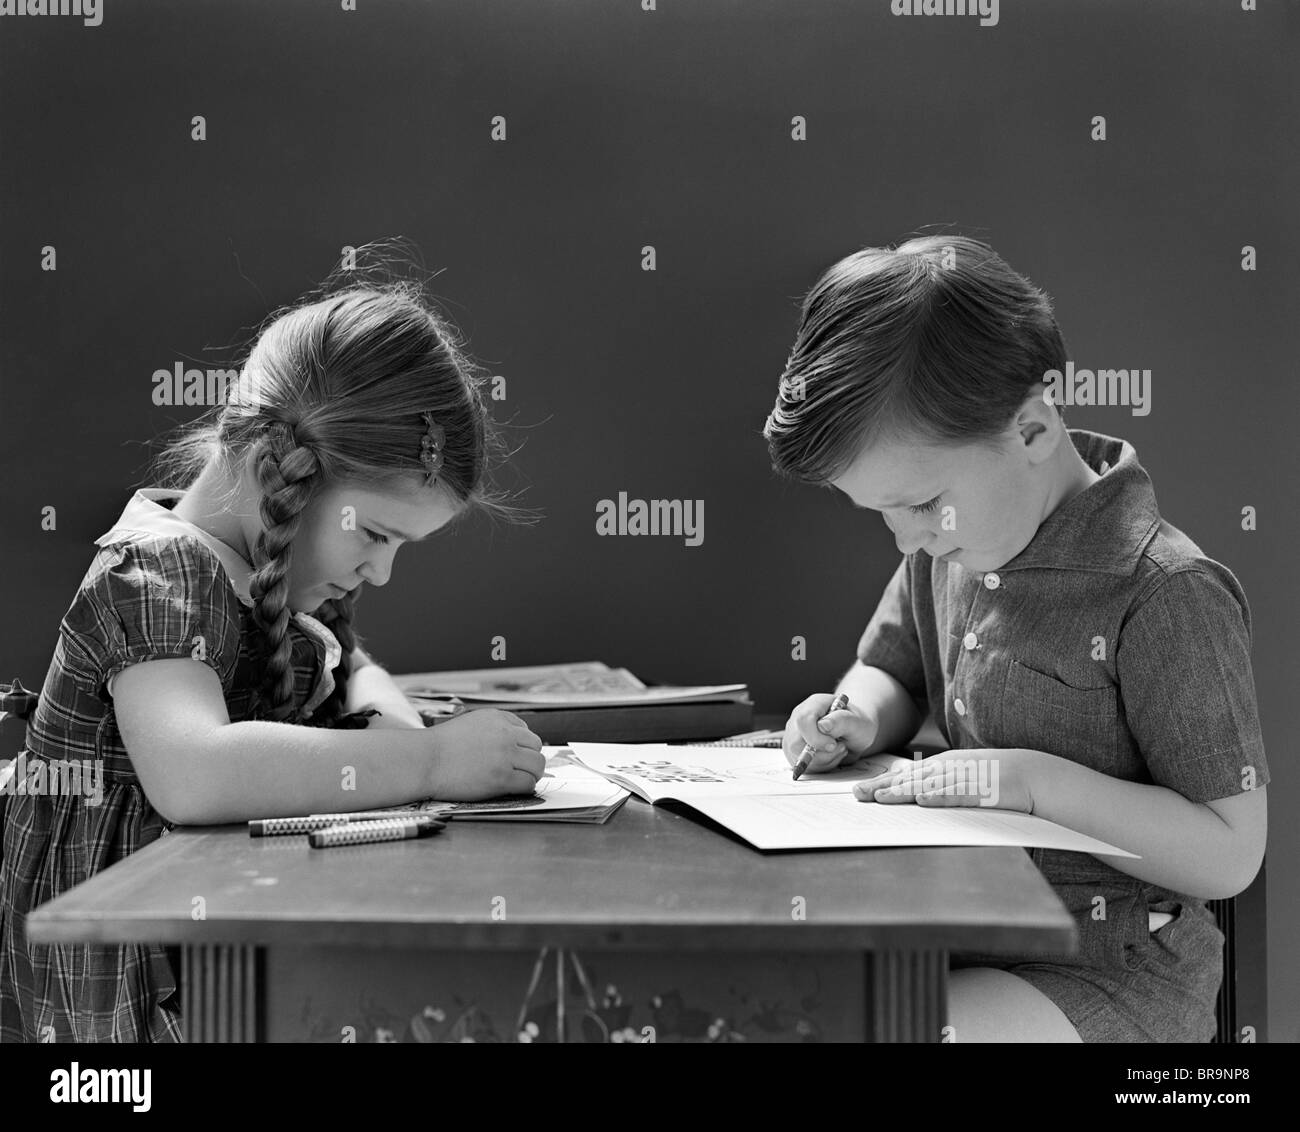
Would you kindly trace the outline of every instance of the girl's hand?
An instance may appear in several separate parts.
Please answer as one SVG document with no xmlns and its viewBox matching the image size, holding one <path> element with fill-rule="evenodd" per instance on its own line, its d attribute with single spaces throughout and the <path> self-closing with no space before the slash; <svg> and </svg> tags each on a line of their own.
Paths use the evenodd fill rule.
<svg viewBox="0 0 1300 1132">
<path fill-rule="evenodd" d="M 792 768 L 798 762 L 806 742 L 814 746 L 814 755 L 806 773 L 823 773 L 852 763 L 866 752 L 875 740 L 879 727 L 878 721 L 873 713 L 850 702 L 847 708 L 826 714 L 834 699 L 832 694 L 815 694 L 796 706 L 784 728 L 783 751 Z"/>
<path fill-rule="evenodd" d="M 499 709 L 485 708 L 467 711 L 428 729 L 430 760 L 428 797 L 448 801 L 474 801 L 515 794 L 531 795 L 545 769 L 545 758 L 541 752 L 542 742 L 516 715 Z"/>
<path fill-rule="evenodd" d="M 887 803 L 914 803 L 926 806 L 977 806 L 1030 813 L 1034 810 L 1032 780 L 1039 765 L 1038 752 L 1024 749 L 964 749 L 932 756 L 875 776 L 853 785 L 857 800 Z"/>
</svg>

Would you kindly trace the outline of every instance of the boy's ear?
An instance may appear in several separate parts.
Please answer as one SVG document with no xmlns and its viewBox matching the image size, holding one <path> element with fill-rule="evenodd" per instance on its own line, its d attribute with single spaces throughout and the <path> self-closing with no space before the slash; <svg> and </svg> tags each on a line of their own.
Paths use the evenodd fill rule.
<svg viewBox="0 0 1300 1132">
<path fill-rule="evenodd" d="M 1047 404 L 1043 399 L 1042 392 L 1047 386 L 1040 382 L 1031 388 L 1030 395 L 1023 401 L 1016 418 L 1016 427 L 1027 446 L 1037 446 L 1048 455 L 1064 435 L 1064 423 L 1054 405 Z"/>
</svg>

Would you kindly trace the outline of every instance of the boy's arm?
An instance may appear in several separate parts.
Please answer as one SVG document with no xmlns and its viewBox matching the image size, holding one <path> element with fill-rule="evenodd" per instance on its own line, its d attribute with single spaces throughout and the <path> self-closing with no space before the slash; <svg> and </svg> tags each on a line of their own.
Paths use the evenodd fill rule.
<svg viewBox="0 0 1300 1132">
<path fill-rule="evenodd" d="M 1034 752 L 1030 771 L 1034 813 L 1141 855 L 1142 859 L 1103 858 L 1113 868 L 1155 884 L 1206 899 L 1223 899 L 1240 893 L 1258 873 L 1267 836 L 1266 787 L 1269 778 L 1258 717 L 1251 666 L 1248 605 L 1235 577 L 1221 565 L 1207 561 L 1163 575 L 1122 626 L 1114 658 L 1124 721 L 1145 763 L 1151 783 L 1124 781 L 1045 752 Z"/>
<path fill-rule="evenodd" d="M 1242 891 L 1258 872 L 1267 835 L 1265 787 L 1269 781 L 1252 674 L 1249 606 L 1237 580 L 1224 566 L 1208 561 L 1165 574 L 1124 622 L 1114 654 L 1124 721 L 1145 763 L 1152 785 L 1138 784 L 1065 767 L 1052 775 L 1053 808 L 1072 815 L 1080 803 L 1064 797 L 1073 778 L 1100 809 L 1090 824 L 1115 829 L 1108 841 L 1149 858 L 1140 862 L 1108 859 L 1118 870 L 1205 898 L 1224 898 Z"/>
<path fill-rule="evenodd" d="M 834 691 L 848 695 L 850 704 L 873 711 L 879 721 L 879 729 L 875 739 L 863 754 L 864 758 L 879 752 L 900 750 L 916 733 L 922 721 L 922 717 L 912 697 L 898 680 L 882 669 L 866 665 L 857 660 L 841 680 Z"/>
<path fill-rule="evenodd" d="M 925 680 L 923 659 L 912 585 L 912 556 L 904 556 L 897 565 L 857 646 L 857 661 L 840 681 L 836 691 L 847 694 L 851 704 L 872 710 L 880 723 L 877 735 L 865 752 L 867 756 L 884 751 L 898 751 L 912 739 L 924 718 Z M 917 696 L 908 691 L 909 684 L 917 690 Z"/>
<path fill-rule="evenodd" d="M 1171 788 L 1117 779 L 1047 752 L 1033 752 L 1030 788 L 1035 815 L 1141 855 L 1139 859 L 1103 857 L 1103 863 L 1146 882 L 1204 899 L 1227 899 L 1245 890 L 1257 874 L 1263 858 L 1267 832 L 1266 788 L 1261 786 L 1227 797 L 1198 804 Z"/>
<path fill-rule="evenodd" d="M 383 715 L 370 718 L 370 727 L 380 726 L 425 727 L 424 720 L 395 683 L 390 675 L 358 646 L 352 652 L 352 671 L 348 681 L 345 709 L 349 713 L 372 707 L 378 709 Z"/>
</svg>

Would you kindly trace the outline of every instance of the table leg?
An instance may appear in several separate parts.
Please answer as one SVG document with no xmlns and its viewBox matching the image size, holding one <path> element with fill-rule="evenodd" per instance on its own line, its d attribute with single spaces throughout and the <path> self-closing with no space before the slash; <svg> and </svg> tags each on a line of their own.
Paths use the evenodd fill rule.
<svg viewBox="0 0 1300 1132">
<path fill-rule="evenodd" d="M 251 1043 L 259 1041 L 263 1032 L 263 949 L 252 946 L 210 945 L 185 945 L 182 950 L 181 998 L 184 1031 L 187 1042 Z"/>
<path fill-rule="evenodd" d="M 265 1033 L 265 950 L 256 946 L 187 945 L 182 948 L 182 1009 L 187 1042 L 258 1042 Z M 944 950 L 898 950 L 865 953 L 864 958 L 865 1025 L 864 1040 L 868 1042 L 929 1043 L 942 1041 L 947 1018 L 948 952 Z"/>
<path fill-rule="evenodd" d="M 948 953 L 944 950 L 869 951 L 865 956 L 864 974 L 865 1004 L 865 1041 L 881 1043 L 910 1042 L 941 1042 L 947 1021 Z"/>
</svg>

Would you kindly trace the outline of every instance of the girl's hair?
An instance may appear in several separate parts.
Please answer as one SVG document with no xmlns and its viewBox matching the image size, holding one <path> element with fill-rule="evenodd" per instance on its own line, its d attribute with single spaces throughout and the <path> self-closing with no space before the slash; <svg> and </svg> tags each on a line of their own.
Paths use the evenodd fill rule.
<svg viewBox="0 0 1300 1132">
<path fill-rule="evenodd" d="M 805 298 L 797 337 L 780 381 L 778 400 L 763 429 L 775 471 L 792 479 L 827 487 L 864 449 L 878 440 L 995 445 L 1035 382 L 1044 381 L 1047 370 L 1064 370 L 1065 347 L 1048 297 L 980 241 L 954 234 L 914 238 L 894 248 L 865 248 L 839 261 L 824 273 Z"/>
<path fill-rule="evenodd" d="M 238 394 L 190 425 L 161 452 L 153 467 L 160 486 L 187 488 L 213 460 L 232 483 L 222 502 L 230 506 L 249 453 L 261 491 L 260 514 L 266 529 L 257 539 L 250 588 L 254 618 L 263 638 L 259 643 L 261 678 L 253 714 L 278 721 L 304 722 L 292 706 L 293 677 L 289 636 L 288 577 L 293 545 L 304 511 L 320 492 L 343 483 L 382 492 L 417 490 L 427 476 L 420 458 L 426 410 L 446 432 L 436 481 L 461 505 L 458 516 L 471 509 L 516 522 L 533 517 L 487 487 L 488 463 L 505 447 L 489 416 L 484 389 L 489 382 L 461 351 L 451 324 L 436 313 L 418 281 L 393 277 L 381 262 L 378 282 L 358 282 L 357 270 L 337 271 L 311 296 L 271 314 L 240 367 Z M 317 613 L 343 646 L 341 663 L 334 669 L 335 689 L 309 720 L 312 726 L 365 727 L 365 718 L 343 713 L 356 637 L 351 626 L 356 590 L 326 602 Z"/>
</svg>

